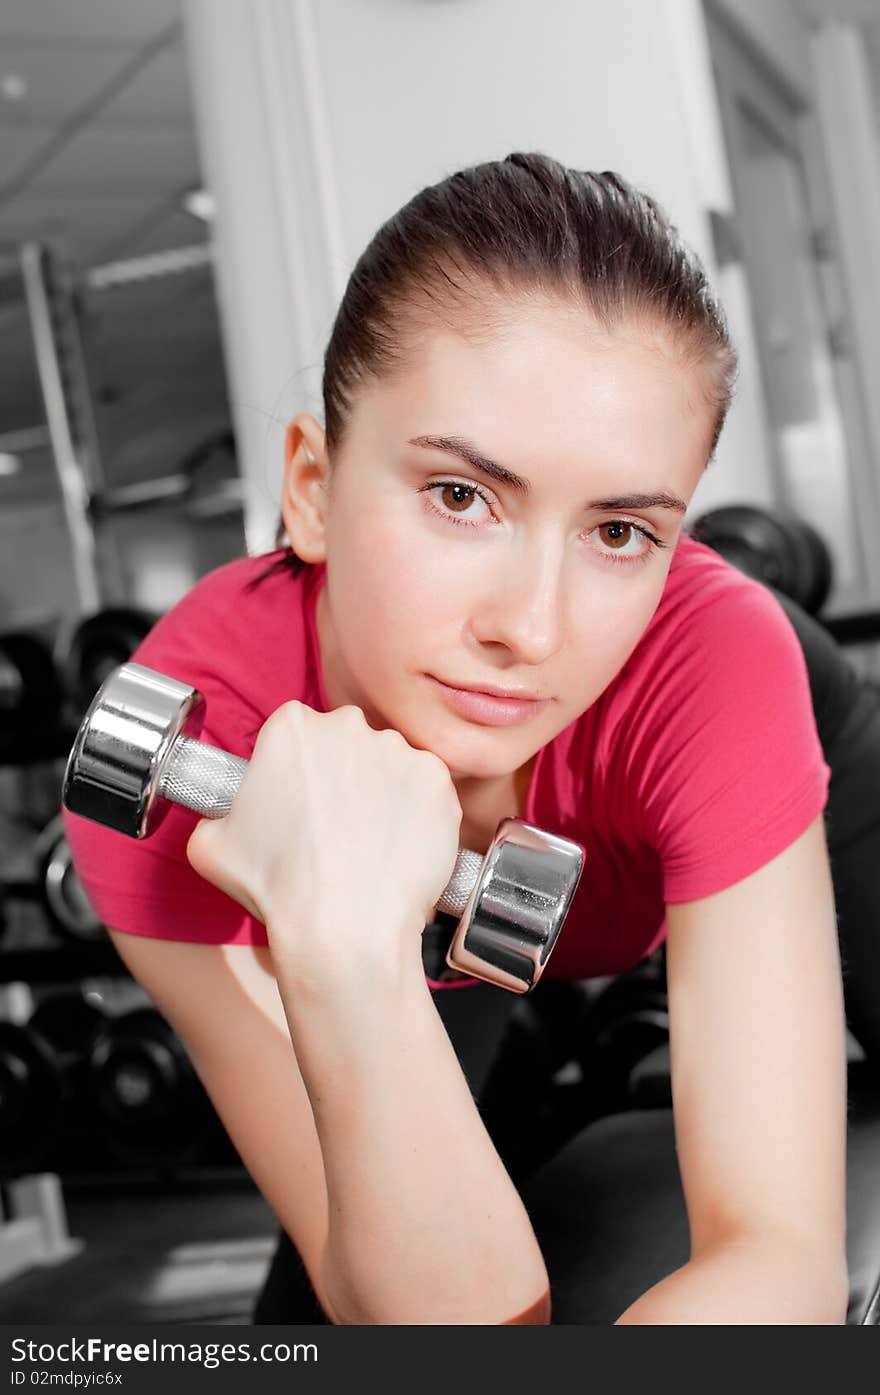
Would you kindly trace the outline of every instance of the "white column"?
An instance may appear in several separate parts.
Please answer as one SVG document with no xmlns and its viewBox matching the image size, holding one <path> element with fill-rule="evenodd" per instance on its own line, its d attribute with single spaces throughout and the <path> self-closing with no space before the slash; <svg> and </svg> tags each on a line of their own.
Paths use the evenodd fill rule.
<svg viewBox="0 0 880 1395">
<path fill-rule="evenodd" d="M 877 366 L 880 362 L 880 265 L 876 251 L 880 245 L 880 140 L 864 41 L 857 29 L 841 23 L 827 23 L 816 31 L 812 41 L 817 80 L 818 105 L 836 220 L 836 232 L 848 301 L 848 321 L 854 340 L 856 370 L 860 383 L 868 438 L 866 458 L 853 460 L 853 483 L 860 511 L 876 524 L 880 523 L 880 395 L 877 390 Z M 875 595 L 880 593 L 880 553 L 867 547 L 867 561 Z M 876 527 L 868 533 L 876 537 Z"/>
<path fill-rule="evenodd" d="M 278 519 L 284 426 L 297 409 L 320 413 L 321 360 L 342 282 L 332 191 L 328 186 L 330 163 L 324 148 L 320 80 L 310 32 L 311 12 L 305 0 L 184 0 L 185 30 L 204 179 L 217 205 L 213 234 L 216 284 L 239 461 L 245 484 L 245 533 L 250 552 L 269 548 Z"/>
</svg>

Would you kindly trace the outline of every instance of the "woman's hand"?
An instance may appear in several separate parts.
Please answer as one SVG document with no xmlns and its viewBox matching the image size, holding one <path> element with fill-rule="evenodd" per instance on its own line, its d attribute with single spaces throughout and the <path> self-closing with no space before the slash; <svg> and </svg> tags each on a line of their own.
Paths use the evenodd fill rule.
<svg viewBox="0 0 880 1395">
<path fill-rule="evenodd" d="M 221 820 L 201 820 L 188 842 L 187 855 L 193 868 L 266 924 L 273 956 L 311 974 L 320 962 L 353 966 L 378 959 L 400 963 L 419 956 L 418 934 L 431 917 L 454 869 L 462 811 L 447 766 L 432 753 L 414 749 L 397 730 L 372 730 L 359 707 L 347 706 L 322 714 L 295 700 L 278 708 L 261 729 L 251 761 L 228 816 Z"/>
</svg>

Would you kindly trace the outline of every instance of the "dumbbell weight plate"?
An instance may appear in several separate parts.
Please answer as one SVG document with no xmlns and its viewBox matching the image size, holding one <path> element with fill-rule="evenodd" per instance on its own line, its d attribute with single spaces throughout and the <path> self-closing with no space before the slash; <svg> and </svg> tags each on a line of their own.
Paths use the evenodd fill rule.
<svg viewBox="0 0 880 1395">
<path fill-rule="evenodd" d="M 776 586 L 788 595 L 795 583 L 793 561 L 790 555 L 789 540 L 774 516 L 752 505 L 728 505 L 711 510 L 694 520 L 690 530 L 694 538 L 717 551 L 735 566 L 757 579 Z"/>
<path fill-rule="evenodd" d="M 830 549 L 819 532 L 804 520 L 799 520 L 799 531 L 802 535 L 809 558 L 807 571 L 808 577 L 801 603 L 804 610 L 813 617 L 819 615 L 827 602 L 833 586 L 833 563 Z"/>
<path fill-rule="evenodd" d="M 130 657 L 158 620 L 157 614 L 134 607 L 116 607 L 102 610 L 80 621 L 70 638 L 61 645 L 67 650 L 60 658 L 65 690 L 76 711 L 78 720 L 107 676 Z"/>
<path fill-rule="evenodd" d="M 62 1078 L 65 1105 L 56 1127 L 56 1139 L 46 1163 L 53 1171 L 64 1172 L 71 1168 L 75 1169 L 84 1144 L 86 1153 L 93 1152 L 94 1122 L 89 1090 L 88 1072 L 90 1052 L 107 1017 L 94 996 L 87 998 L 79 984 L 51 992 L 40 1002 L 27 1021 L 27 1030 L 30 1036 L 50 1053 Z"/>
<path fill-rule="evenodd" d="M 50 647 L 37 636 L 26 633 L 0 634 L 0 763 L 19 763 L 39 757 L 41 745 L 45 744 L 48 759 L 56 756 L 57 732 L 61 708 L 62 690 Z"/>
<path fill-rule="evenodd" d="M 106 938 L 106 930 L 91 904 L 74 867 L 70 848 L 65 835 L 61 814 L 54 817 L 38 837 L 35 847 L 35 854 L 41 899 L 44 910 L 53 928 L 65 938 L 73 941 L 94 943 Z"/>
<path fill-rule="evenodd" d="M 9 714 L 17 713 L 21 707 L 24 695 L 24 683 L 18 668 L 7 654 L 0 648 L 0 719 L 6 720 Z"/>
<path fill-rule="evenodd" d="M 734 566 L 763 583 L 776 587 L 802 605 L 813 587 L 814 556 L 806 537 L 800 532 L 800 521 L 750 505 L 727 505 L 710 511 L 695 520 L 690 530 L 694 538 L 717 551 Z"/>
<path fill-rule="evenodd" d="M 0 1025 L 0 1177 L 13 1178 L 45 1166 L 51 1158 L 69 1101 L 69 1090 L 53 1054 L 43 1040 L 26 1027 L 4 1021 Z"/>
<path fill-rule="evenodd" d="M 206 1097 L 179 1038 L 154 1008 L 140 1008 L 106 1024 L 92 1051 L 90 1066 L 90 1086 L 99 1114 L 101 1125 L 115 1153 L 128 1160 L 154 1164 L 172 1164 L 185 1160 L 197 1147 L 207 1121 Z"/>
<path fill-rule="evenodd" d="M 830 550 L 818 531 L 803 519 L 785 514 L 771 514 L 762 509 L 747 505 L 728 505 L 708 512 L 695 520 L 690 531 L 696 539 L 715 549 L 735 566 L 764 583 L 775 587 L 794 600 L 809 614 L 818 615 L 828 598 L 833 583 L 833 565 Z"/>
<path fill-rule="evenodd" d="M 41 1036 L 62 1063 L 82 1060 L 88 1056 L 106 1021 L 106 1015 L 96 1002 L 88 1000 L 78 986 L 52 993 L 41 1001 L 28 1020 L 28 1032 Z"/>
<path fill-rule="evenodd" d="M 792 516 L 777 516 L 776 523 L 784 531 L 789 549 L 791 574 L 789 584 L 781 589 L 805 611 L 813 615 L 826 598 L 830 579 L 829 570 L 830 558 L 819 536 L 802 519 Z"/>
</svg>

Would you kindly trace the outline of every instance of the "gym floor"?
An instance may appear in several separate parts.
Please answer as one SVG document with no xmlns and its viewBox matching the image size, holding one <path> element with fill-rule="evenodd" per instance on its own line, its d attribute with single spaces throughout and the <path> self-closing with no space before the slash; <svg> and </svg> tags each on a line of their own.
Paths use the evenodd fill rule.
<svg viewBox="0 0 880 1395">
<path fill-rule="evenodd" d="M 250 1179 L 243 1174 L 176 1180 L 172 1186 L 148 1183 L 136 1189 L 68 1187 L 63 1188 L 70 1236 L 83 1244 L 80 1252 L 58 1264 L 26 1270 L 0 1286 L 0 1319 L 5 1323 L 118 1322 L 247 1324 L 275 1245 L 276 1227 L 273 1216 Z"/>
</svg>

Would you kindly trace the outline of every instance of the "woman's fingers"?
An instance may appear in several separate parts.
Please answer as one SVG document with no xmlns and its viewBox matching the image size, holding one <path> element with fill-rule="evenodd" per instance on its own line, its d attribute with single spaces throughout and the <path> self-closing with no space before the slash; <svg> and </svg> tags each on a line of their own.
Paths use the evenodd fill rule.
<svg viewBox="0 0 880 1395">
<path fill-rule="evenodd" d="M 284 942 L 314 949 L 331 938 L 334 952 L 373 953 L 374 945 L 363 943 L 367 925 L 371 937 L 401 935 L 400 927 L 425 924 L 451 876 L 457 854 L 461 809 L 448 769 L 435 754 L 413 748 L 397 730 L 372 730 L 359 707 L 347 706 L 322 714 L 297 701 L 279 707 L 261 729 L 250 764 L 228 817 L 216 822 L 203 821 L 192 834 L 187 851 L 192 867 L 266 923 Z"/>
</svg>

